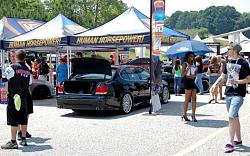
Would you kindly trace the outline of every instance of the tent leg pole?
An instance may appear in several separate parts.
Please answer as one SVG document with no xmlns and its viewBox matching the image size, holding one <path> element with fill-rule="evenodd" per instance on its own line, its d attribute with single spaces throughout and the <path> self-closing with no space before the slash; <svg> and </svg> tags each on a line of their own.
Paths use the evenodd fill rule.
<svg viewBox="0 0 250 156">
<path fill-rule="evenodd" d="M 118 47 L 116 45 L 116 63 L 114 64 L 119 65 L 119 60 Z"/>
<path fill-rule="evenodd" d="M 55 68 L 56 70 L 55 71 L 57 72 L 57 68 L 59 64 L 58 55 L 59 57 L 59 50 L 57 48 L 56 55 L 56 64 Z M 58 83 L 58 78 L 56 73 L 56 87 Z"/>
<path fill-rule="evenodd" d="M 69 64 L 69 75 L 71 72 L 71 62 L 72 56 L 71 55 L 72 53 L 71 46 L 69 46 L 69 54 L 70 52 L 69 56 L 70 54 L 69 58 L 70 56 L 69 61 L 70 59 Z"/>
<path fill-rule="evenodd" d="M 52 59 L 51 61 L 52 57 L 51 55 L 52 55 L 50 51 L 50 59 L 49 57 L 50 61 L 49 59 L 50 68 L 49 77 L 49 82 L 53 85 L 54 85 L 53 82 L 53 78 L 52 80 L 53 76 L 52 65 Z"/>
<path fill-rule="evenodd" d="M 69 50 L 67 45 L 67 63 L 69 63 Z M 68 79 L 69 77 L 69 73 L 70 75 L 69 70 L 69 65 L 68 68 Z"/>
</svg>

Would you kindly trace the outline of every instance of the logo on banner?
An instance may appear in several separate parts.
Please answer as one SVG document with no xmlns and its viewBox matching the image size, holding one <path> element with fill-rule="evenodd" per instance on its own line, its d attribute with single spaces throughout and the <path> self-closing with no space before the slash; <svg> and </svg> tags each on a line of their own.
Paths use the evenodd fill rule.
<svg viewBox="0 0 250 156">
<path fill-rule="evenodd" d="M 32 30 L 42 25 L 44 23 L 42 22 L 28 21 L 18 21 L 18 24 L 27 32 Z"/>
</svg>

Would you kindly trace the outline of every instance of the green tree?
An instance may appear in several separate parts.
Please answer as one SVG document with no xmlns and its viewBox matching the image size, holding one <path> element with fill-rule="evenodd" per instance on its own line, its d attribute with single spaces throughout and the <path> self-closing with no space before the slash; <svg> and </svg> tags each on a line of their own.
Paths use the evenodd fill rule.
<svg viewBox="0 0 250 156">
<path fill-rule="evenodd" d="M 241 15 L 236 23 L 235 28 L 235 30 L 242 29 L 248 27 L 250 27 L 250 11 L 249 13 L 245 13 L 241 14 Z M 250 31 L 246 31 L 248 32 L 244 32 L 244 35 L 249 38 L 250 38 Z"/>
<path fill-rule="evenodd" d="M 187 29 L 196 28 L 198 27 L 198 23 L 196 21 L 198 14 L 198 12 L 196 11 L 192 11 L 190 12 L 186 11 L 182 13 L 177 20 L 175 27 L 177 29 Z"/>
<path fill-rule="evenodd" d="M 46 7 L 48 13 L 48 17 L 47 21 L 54 17 L 60 13 L 61 13 L 70 18 L 74 21 L 83 26 L 87 28 L 91 28 L 97 26 L 98 26 L 108 21 L 122 13 L 126 8 L 126 5 L 122 2 L 118 0 L 73 0 L 69 1 L 61 0 L 45 0 L 44 3 Z"/>
<path fill-rule="evenodd" d="M 177 11 L 170 16 L 172 17 L 167 18 L 165 21 L 165 25 L 169 26 L 171 28 L 176 28 L 176 24 L 179 18 L 179 16 L 184 12 L 178 11 Z"/>
<path fill-rule="evenodd" d="M 40 20 L 44 20 L 46 19 L 46 15 L 45 8 L 43 4 L 40 0 L 1 0 L 0 5 L 0 17 L 7 16 L 5 17 L 22 18 L 27 18 Z"/>
<path fill-rule="evenodd" d="M 235 30 L 234 29 L 234 27 L 240 15 L 240 13 L 236 11 L 236 10 L 234 7 L 230 6 L 222 6 L 214 7 L 216 6 L 212 6 L 199 13 L 201 14 L 199 17 L 199 25 L 202 27 L 208 28 L 209 32 L 216 35 L 219 34 L 231 31 Z"/>
<path fill-rule="evenodd" d="M 200 28 L 198 32 L 198 34 L 202 40 L 203 39 L 208 38 L 210 34 L 207 28 Z"/>
</svg>

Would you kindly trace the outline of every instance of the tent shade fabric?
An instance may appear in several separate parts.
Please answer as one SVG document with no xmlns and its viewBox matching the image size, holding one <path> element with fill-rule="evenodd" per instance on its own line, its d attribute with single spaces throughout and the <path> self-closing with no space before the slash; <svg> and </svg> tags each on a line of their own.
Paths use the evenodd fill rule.
<svg viewBox="0 0 250 156">
<path fill-rule="evenodd" d="M 139 45 L 143 44 L 148 46 L 150 43 L 150 39 L 149 18 L 134 7 L 130 7 L 130 8 L 120 15 L 109 22 L 103 25 L 98 27 L 70 37 L 70 44 L 75 46 L 79 45 L 82 46 L 89 45 L 93 45 L 100 46 L 98 45 L 121 46 L 132 46 Z M 165 27 L 163 32 L 165 36 L 174 36 L 188 38 L 189 36 L 173 30 L 169 28 Z"/>
<path fill-rule="evenodd" d="M 173 37 L 178 37 L 185 38 L 189 39 L 190 37 L 190 36 L 180 32 L 176 31 L 165 26 L 164 25 L 163 34 L 164 36 Z"/>
<path fill-rule="evenodd" d="M 22 34 L 30 31 L 40 26 L 46 22 L 36 20 L 26 19 L 19 19 L 3 17 L 0 21 L 0 40 L 9 39 Z"/>
<path fill-rule="evenodd" d="M 68 36 L 87 30 L 61 14 L 60 14 L 48 22 L 37 28 L 14 38 L 9 39 L 4 41 L 4 49 L 17 48 L 23 48 L 45 46 L 57 46 L 68 45 Z"/>
<path fill-rule="evenodd" d="M 138 15 L 138 10 L 136 14 L 135 10 L 137 10 L 133 7 L 132 7 L 128 9 L 120 15 L 107 23 L 104 24 L 98 27 L 87 31 L 77 35 L 75 36 L 99 36 L 118 35 L 136 34 L 143 33 L 149 33 L 149 30 L 145 25 L 140 19 L 137 15 Z"/>
</svg>

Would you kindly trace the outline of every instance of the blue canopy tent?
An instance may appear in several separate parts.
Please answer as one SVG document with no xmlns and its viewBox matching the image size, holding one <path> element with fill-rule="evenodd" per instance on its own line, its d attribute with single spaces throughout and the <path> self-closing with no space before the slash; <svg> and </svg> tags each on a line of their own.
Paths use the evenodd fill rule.
<svg viewBox="0 0 250 156">
<path fill-rule="evenodd" d="M 66 46 L 68 45 L 68 41 L 67 36 L 68 36 L 87 30 L 61 14 L 60 14 L 48 22 L 40 26 L 33 30 L 18 36 L 10 39 L 4 40 L 3 47 L 4 45 L 4 49 L 18 49 L 16 48 L 25 49 L 39 50 L 50 51 L 50 50 L 54 51 L 56 50 L 58 46 Z"/>
<path fill-rule="evenodd" d="M 126 47 L 145 46 L 149 46 L 150 42 L 150 27 L 149 23 L 150 19 L 145 15 L 135 8 L 131 7 L 120 15 L 107 23 L 98 27 L 70 37 L 70 45 L 75 46 L 113 46 Z M 166 36 L 169 36 L 189 38 L 189 36 L 166 27 L 164 27 L 164 32 L 162 33 Z"/>
<path fill-rule="evenodd" d="M 27 32 L 32 30 L 41 25 L 45 23 L 46 22 L 36 20 L 26 19 L 17 19 L 13 18 L 3 17 L 0 21 L 0 49 L 3 49 L 3 40 L 9 39 L 16 36 Z M 1 64 L 4 62 L 5 58 L 3 50 L 1 50 Z"/>
<path fill-rule="evenodd" d="M 9 39 L 27 32 L 32 30 L 45 23 L 46 22 L 36 20 L 26 19 L 19 19 L 3 17 L 0 21 L 0 40 Z"/>
<path fill-rule="evenodd" d="M 71 36 L 70 39 L 70 45 L 77 46 L 109 46 L 114 47 L 139 46 L 137 45 L 144 46 L 148 46 L 150 43 L 150 34 L 149 30 L 145 24 L 138 18 L 137 14 L 137 10 L 133 7 L 132 7 L 128 9 L 123 13 L 117 17 L 110 21 L 98 27 L 79 34 Z"/>
<path fill-rule="evenodd" d="M 164 36 L 173 37 L 178 37 L 190 39 L 190 36 L 185 34 L 169 28 L 165 26 L 164 25 L 163 34 Z"/>
<path fill-rule="evenodd" d="M 10 39 L 4 40 L 3 45 L 4 49 L 23 49 L 37 51 L 48 51 L 53 52 L 58 54 L 58 53 L 62 51 L 67 52 L 67 55 L 69 56 L 68 40 L 68 36 L 87 30 L 61 14 L 60 14 L 48 22 L 40 26 L 33 30 L 18 36 Z M 70 58 L 68 57 L 68 63 Z M 68 74 L 69 72 L 70 74 L 70 68 L 69 70 Z"/>
<path fill-rule="evenodd" d="M 116 47 L 116 49 L 119 47 L 144 47 L 150 45 L 150 27 L 149 23 L 150 19 L 145 15 L 133 7 L 131 7 L 120 15 L 112 20 L 98 27 L 70 37 L 70 45 L 73 46 L 99 47 Z M 189 38 L 189 36 L 175 31 L 173 30 L 170 32 L 171 29 L 165 27 L 165 35 L 182 37 Z M 118 58 L 118 50 L 116 50 L 117 56 Z"/>
</svg>

